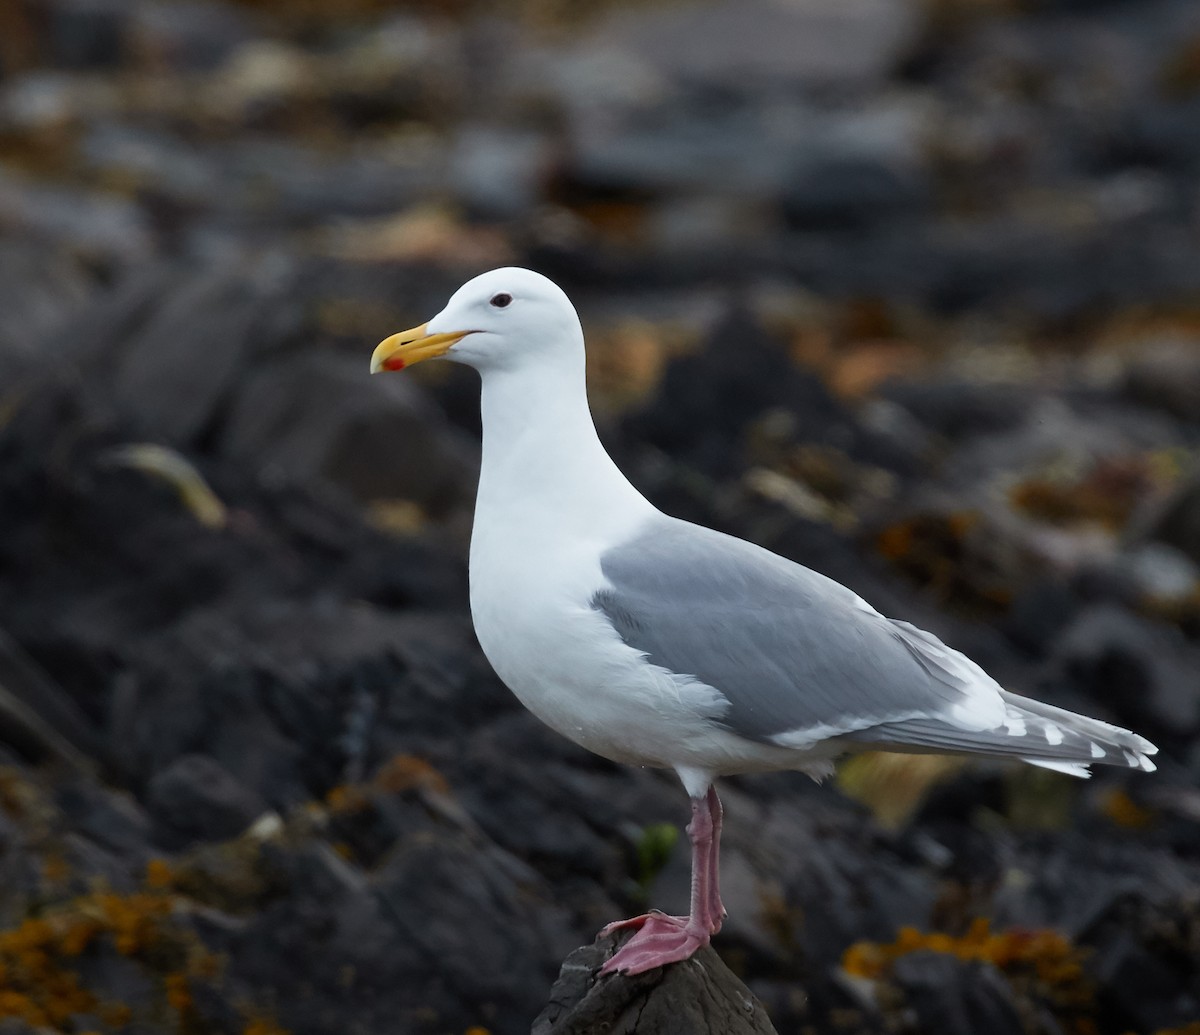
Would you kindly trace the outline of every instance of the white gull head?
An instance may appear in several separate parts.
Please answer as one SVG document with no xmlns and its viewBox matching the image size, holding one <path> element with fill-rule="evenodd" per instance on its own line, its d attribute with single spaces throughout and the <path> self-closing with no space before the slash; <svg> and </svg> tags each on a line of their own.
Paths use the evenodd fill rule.
<svg viewBox="0 0 1200 1035">
<path fill-rule="evenodd" d="M 565 293 L 545 276 L 523 268 L 507 267 L 489 271 L 468 281 L 454 293 L 443 310 L 423 325 L 394 335 L 379 344 L 372 357 L 371 372 L 402 369 L 430 358 L 444 358 L 471 366 L 486 376 L 490 371 L 511 371 L 565 361 L 573 366 L 582 364 L 584 352 L 583 334 L 576 311 Z"/>
</svg>

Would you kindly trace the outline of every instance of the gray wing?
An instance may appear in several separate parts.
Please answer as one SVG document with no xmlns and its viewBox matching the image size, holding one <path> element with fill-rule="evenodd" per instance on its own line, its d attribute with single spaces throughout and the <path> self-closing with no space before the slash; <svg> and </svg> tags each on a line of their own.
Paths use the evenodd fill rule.
<svg viewBox="0 0 1200 1035">
<path fill-rule="evenodd" d="M 955 728 L 982 729 L 1002 724 L 1005 712 L 998 685 L 971 661 L 914 627 L 885 618 L 839 583 L 741 540 L 676 519 L 655 520 L 637 537 L 602 554 L 601 567 L 609 585 L 594 595 L 592 605 L 606 615 L 625 642 L 644 653 L 650 662 L 715 687 L 729 704 L 719 722 L 739 735 L 756 741 L 797 746 L 883 724 L 935 717 Z"/>
</svg>

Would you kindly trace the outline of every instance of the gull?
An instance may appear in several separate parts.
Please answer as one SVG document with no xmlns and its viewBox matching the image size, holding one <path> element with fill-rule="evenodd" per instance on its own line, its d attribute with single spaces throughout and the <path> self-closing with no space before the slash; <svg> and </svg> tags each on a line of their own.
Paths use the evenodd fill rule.
<svg viewBox="0 0 1200 1035">
<path fill-rule="evenodd" d="M 722 811 L 713 780 L 726 775 L 795 769 L 820 780 L 847 751 L 874 749 L 1011 757 L 1073 775 L 1088 776 L 1091 762 L 1153 771 L 1154 744 L 1127 730 L 1008 692 L 964 655 L 912 624 L 887 618 L 845 586 L 744 540 L 662 514 L 626 479 L 599 441 L 586 396 L 584 335 L 574 306 L 554 282 L 530 270 L 503 267 L 471 279 L 427 323 L 384 339 L 373 352 L 370 372 L 397 371 L 436 357 L 471 366 L 481 373 L 482 457 L 469 560 L 471 614 L 479 643 L 502 682 L 546 725 L 585 748 L 615 762 L 674 770 L 691 800 L 692 881 L 688 916 L 652 912 L 605 927 L 635 931 L 602 969 L 631 974 L 689 958 L 719 930 L 725 913 L 718 890 Z"/>
</svg>

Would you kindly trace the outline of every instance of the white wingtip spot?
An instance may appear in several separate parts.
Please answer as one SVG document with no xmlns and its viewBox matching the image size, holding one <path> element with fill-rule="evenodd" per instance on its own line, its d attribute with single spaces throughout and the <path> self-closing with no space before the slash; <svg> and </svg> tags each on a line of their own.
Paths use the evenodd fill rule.
<svg viewBox="0 0 1200 1035">
<path fill-rule="evenodd" d="M 1090 745 L 1091 756 L 1096 759 L 1105 757 L 1106 753 L 1104 749 L 1096 742 L 1092 742 Z"/>
<path fill-rule="evenodd" d="M 1048 744 L 1055 746 L 1060 745 L 1064 739 L 1062 731 L 1059 727 L 1049 722 L 1045 722 L 1043 726 L 1043 731 Z"/>
<path fill-rule="evenodd" d="M 1142 771 L 1149 772 L 1153 772 L 1157 770 L 1156 764 L 1144 755 L 1139 755 L 1139 766 Z"/>
<path fill-rule="evenodd" d="M 1040 759 L 1027 757 L 1021 760 L 1036 766 L 1080 778 L 1087 779 L 1092 775 L 1087 763 Z"/>
<path fill-rule="evenodd" d="M 1009 710 L 1002 724 L 1009 736 L 1025 736 L 1027 733 L 1027 727 L 1024 717 L 1014 710 Z"/>
</svg>

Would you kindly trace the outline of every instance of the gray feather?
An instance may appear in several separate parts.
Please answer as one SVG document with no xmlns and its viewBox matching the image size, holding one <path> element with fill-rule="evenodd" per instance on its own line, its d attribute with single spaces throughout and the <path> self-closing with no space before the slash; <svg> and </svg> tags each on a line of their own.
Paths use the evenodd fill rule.
<svg viewBox="0 0 1200 1035">
<path fill-rule="evenodd" d="M 606 615 L 624 641 L 644 653 L 652 663 L 715 687 L 729 702 L 721 723 L 747 739 L 777 743 L 782 735 L 799 740 L 808 729 L 824 737 L 918 717 L 948 714 L 953 708 L 967 706 L 982 685 L 1000 690 L 977 666 L 927 633 L 877 614 L 846 588 L 810 570 L 734 537 L 666 517 L 632 540 L 603 553 L 600 566 L 610 586 L 595 594 L 591 604 Z"/>
<path fill-rule="evenodd" d="M 625 642 L 644 654 L 651 663 L 710 685 L 722 694 L 728 706 L 717 722 L 739 735 L 759 742 L 800 746 L 811 731 L 814 741 L 836 737 L 851 746 L 1005 755 L 1085 777 L 1092 762 L 1154 769 L 1147 756 L 1158 750 L 1144 738 L 1105 723 L 1006 692 L 972 661 L 921 629 L 880 615 L 840 584 L 745 541 L 664 516 L 633 539 L 603 553 L 600 566 L 609 585 L 595 594 L 591 605 L 604 614 Z M 971 730 L 974 700 L 997 717 L 992 728 Z"/>
<path fill-rule="evenodd" d="M 930 751 L 964 752 L 1018 758 L 1031 763 L 1081 776 L 1089 776 L 1086 766 L 1093 764 L 1119 765 L 1151 771 L 1156 768 L 1148 756 L 1157 753 L 1157 748 L 1145 738 L 1110 724 L 1001 690 L 1007 713 L 1006 723 L 994 730 L 972 731 L 956 728 L 935 718 L 912 719 L 883 724 L 855 732 L 851 738 L 857 744 L 905 749 L 915 747 Z"/>
</svg>

